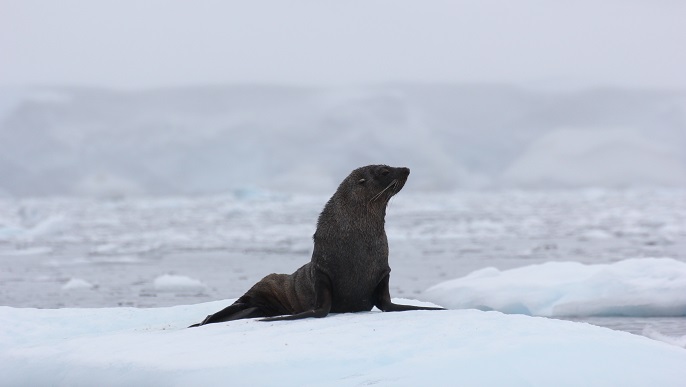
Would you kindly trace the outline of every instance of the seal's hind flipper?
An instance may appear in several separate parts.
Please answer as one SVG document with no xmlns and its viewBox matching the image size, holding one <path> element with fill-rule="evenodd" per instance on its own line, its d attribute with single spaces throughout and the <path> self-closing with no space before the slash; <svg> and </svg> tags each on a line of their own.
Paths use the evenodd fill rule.
<svg viewBox="0 0 686 387">
<path fill-rule="evenodd" d="M 326 317 L 330 312 L 332 304 L 331 287 L 331 283 L 327 275 L 318 271 L 315 277 L 316 307 L 296 314 L 264 318 L 259 320 L 267 322 L 293 320 L 301 319 L 313 317 L 318 318 Z"/>
<path fill-rule="evenodd" d="M 294 320 L 307 318 L 314 317 L 319 318 L 324 317 L 328 315 L 328 310 L 323 308 L 318 309 L 314 309 L 292 315 L 279 316 L 273 317 L 269 317 L 258 320 L 264 322 L 279 321 Z"/>
<path fill-rule="evenodd" d="M 201 323 L 190 325 L 189 327 L 196 327 L 212 323 L 216 323 L 258 317 L 265 317 L 266 315 L 259 307 L 255 307 L 245 303 L 237 302 L 212 315 L 208 315 Z"/>
</svg>

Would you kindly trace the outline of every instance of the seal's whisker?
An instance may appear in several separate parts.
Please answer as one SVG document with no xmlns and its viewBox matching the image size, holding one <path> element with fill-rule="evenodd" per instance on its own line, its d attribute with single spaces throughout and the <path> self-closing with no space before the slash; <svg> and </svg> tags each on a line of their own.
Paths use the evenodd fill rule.
<svg viewBox="0 0 686 387">
<path fill-rule="evenodd" d="M 401 185 L 400 181 L 396 179 L 393 184 L 393 193 L 388 197 L 387 204 L 390 205 L 390 201 L 394 198 L 395 194 L 398 192 Z"/>
<path fill-rule="evenodd" d="M 371 199 L 370 202 L 372 202 L 376 200 L 386 191 L 397 183 L 397 179 L 395 179 L 385 188 Z"/>
</svg>

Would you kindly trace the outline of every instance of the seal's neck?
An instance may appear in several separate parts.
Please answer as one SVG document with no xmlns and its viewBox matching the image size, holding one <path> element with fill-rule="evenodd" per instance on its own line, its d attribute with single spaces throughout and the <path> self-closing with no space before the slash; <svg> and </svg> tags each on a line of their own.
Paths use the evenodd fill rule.
<svg viewBox="0 0 686 387">
<path fill-rule="evenodd" d="M 345 229 L 350 228 L 379 228 L 383 230 L 385 222 L 386 206 L 387 202 L 358 202 L 352 203 L 348 200 L 341 200 L 334 195 L 327 203 L 320 215 L 319 222 L 320 225 L 326 223 L 332 226 L 334 222 L 340 227 Z"/>
</svg>

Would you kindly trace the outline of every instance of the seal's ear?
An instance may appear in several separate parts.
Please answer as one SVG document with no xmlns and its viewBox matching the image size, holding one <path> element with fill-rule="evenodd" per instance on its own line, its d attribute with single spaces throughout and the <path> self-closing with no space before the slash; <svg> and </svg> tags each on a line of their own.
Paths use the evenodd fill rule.
<svg viewBox="0 0 686 387">
<path fill-rule="evenodd" d="M 359 180 L 358 183 L 359 184 L 364 184 L 366 181 L 367 180 L 363 178 Z"/>
</svg>

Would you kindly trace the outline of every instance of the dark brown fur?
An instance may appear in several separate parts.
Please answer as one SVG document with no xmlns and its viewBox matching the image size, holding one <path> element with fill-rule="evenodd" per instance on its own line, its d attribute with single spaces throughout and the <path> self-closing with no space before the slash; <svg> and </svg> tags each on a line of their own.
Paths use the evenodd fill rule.
<svg viewBox="0 0 686 387">
<path fill-rule="evenodd" d="M 257 283 L 233 304 L 207 318 L 196 326 L 245 318 L 266 317 L 263 321 L 289 320 L 310 317 L 325 317 L 329 312 L 338 313 L 369 311 L 376 305 L 381 311 L 436 310 L 441 308 L 421 307 L 395 304 L 391 302 L 388 284 L 391 270 L 388 263 L 388 243 L 384 227 L 386 207 L 390 198 L 402 189 L 410 172 L 408 168 L 394 168 L 383 165 L 371 165 L 354 170 L 341 184 L 320 213 L 314 238 L 314 249 L 311 261 L 291 274 L 270 274 Z"/>
</svg>

